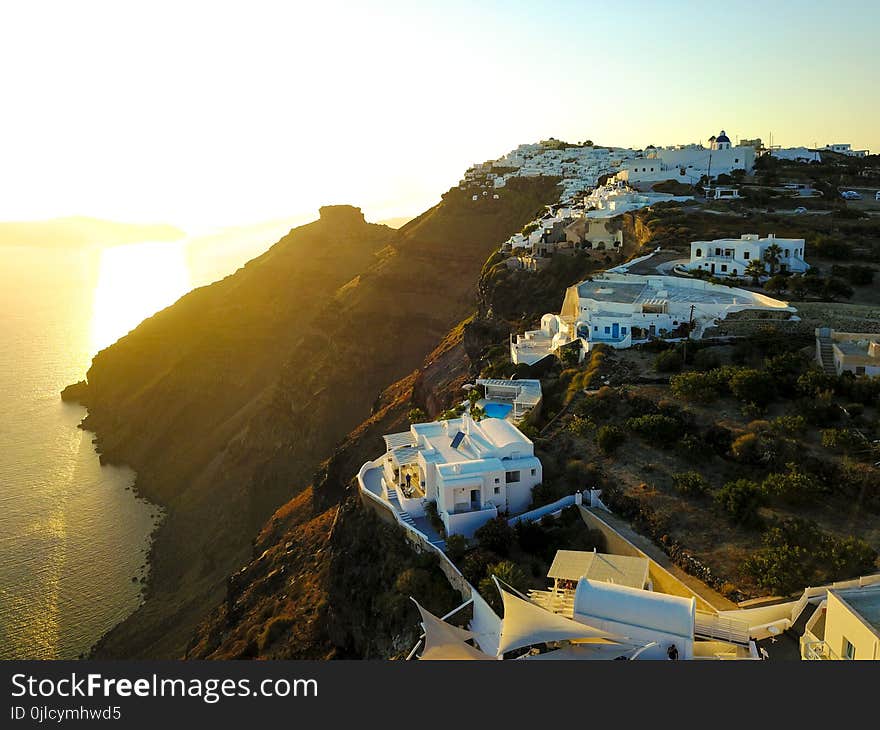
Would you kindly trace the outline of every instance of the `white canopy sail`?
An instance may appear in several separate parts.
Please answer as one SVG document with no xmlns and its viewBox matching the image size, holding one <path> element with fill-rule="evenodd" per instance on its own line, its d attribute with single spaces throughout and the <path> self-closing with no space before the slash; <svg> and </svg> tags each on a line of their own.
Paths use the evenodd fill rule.
<svg viewBox="0 0 880 730">
<path fill-rule="evenodd" d="M 420 656 L 420 660 L 489 660 L 494 658 L 465 642 L 474 637 L 471 632 L 448 623 L 437 617 L 425 609 L 412 598 L 420 613 L 425 634 L 425 646 Z"/>
<path fill-rule="evenodd" d="M 618 641 L 624 638 L 551 612 L 536 604 L 515 595 L 504 588 L 496 579 L 503 600 L 504 612 L 498 649 L 498 655 L 534 644 L 566 640 L 599 639 Z"/>
</svg>

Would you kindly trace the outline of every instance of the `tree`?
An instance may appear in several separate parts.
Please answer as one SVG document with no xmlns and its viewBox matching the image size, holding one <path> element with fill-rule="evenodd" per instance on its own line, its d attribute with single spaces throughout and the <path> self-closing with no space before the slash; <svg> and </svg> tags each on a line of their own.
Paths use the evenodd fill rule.
<svg viewBox="0 0 880 730">
<path fill-rule="evenodd" d="M 756 259 L 752 259 L 746 267 L 744 271 L 744 275 L 752 277 L 754 287 L 755 286 L 759 286 L 761 278 L 765 275 L 766 271 L 764 263 L 760 260 Z"/>
<path fill-rule="evenodd" d="M 515 533 L 513 529 L 503 517 L 499 516 L 488 521 L 473 533 L 481 548 L 502 555 L 507 555 L 515 540 Z"/>
<path fill-rule="evenodd" d="M 763 259 L 769 266 L 771 275 L 775 274 L 777 268 L 780 262 L 782 250 L 778 244 L 772 243 L 764 251 Z"/>
</svg>

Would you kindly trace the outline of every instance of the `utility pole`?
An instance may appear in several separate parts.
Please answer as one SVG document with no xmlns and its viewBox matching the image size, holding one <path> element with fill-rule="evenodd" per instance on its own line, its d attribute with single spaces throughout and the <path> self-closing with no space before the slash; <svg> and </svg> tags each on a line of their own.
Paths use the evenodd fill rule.
<svg viewBox="0 0 880 730">
<path fill-rule="evenodd" d="M 688 325 L 687 337 L 683 345 L 683 365 L 687 365 L 687 346 L 690 339 L 695 308 L 695 304 L 690 304 L 690 313 Z"/>
</svg>

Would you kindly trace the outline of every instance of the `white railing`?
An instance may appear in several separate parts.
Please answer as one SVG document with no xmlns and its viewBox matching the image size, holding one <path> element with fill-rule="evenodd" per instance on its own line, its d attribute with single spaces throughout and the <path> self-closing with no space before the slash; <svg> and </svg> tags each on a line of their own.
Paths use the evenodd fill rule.
<svg viewBox="0 0 880 730">
<path fill-rule="evenodd" d="M 576 493 L 562 498 L 550 504 L 542 506 L 528 512 L 512 517 L 508 521 L 509 525 L 514 526 L 520 522 L 530 522 L 535 521 L 545 516 L 559 511 L 566 507 L 577 503 L 577 495 L 581 493 Z"/>
<path fill-rule="evenodd" d="M 830 647 L 825 641 L 813 641 L 803 643 L 802 658 L 809 660 L 839 660 L 840 658 Z"/>
<path fill-rule="evenodd" d="M 747 621 L 727 616 L 722 616 L 705 612 L 697 611 L 695 617 L 695 634 L 702 637 L 723 640 L 742 645 L 747 646 L 750 638 L 750 628 Z"/>
</svg>

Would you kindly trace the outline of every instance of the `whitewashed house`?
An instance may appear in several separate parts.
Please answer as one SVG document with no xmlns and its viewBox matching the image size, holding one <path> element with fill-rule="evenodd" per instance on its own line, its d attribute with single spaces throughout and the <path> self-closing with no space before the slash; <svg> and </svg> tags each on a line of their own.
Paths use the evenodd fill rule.
<svg viewBox="0 0 880 730">
<path fill-rule="evenodd" d="M 509 421 L 497 418 L 487 418 L 477 422 L 465 414 L 460 418 L 412 425 L 409 431 L 385 436 L 386 453 L 382 460 L 386 489 L 401 490 L 409 502 L 434 502 L 447 534 L 461 534 L 470 538 L 478 528 L 501 513 L 517 514 L 527 510 L 531 502 L 531 489 L 542 481 L 542 464 L 534 455 L 534 444 Z M 407 511 L 412 513 L 411 505 L 407 502 Z"/>
<path fill-rule="evenodd" d="M 851 144 L 845 143 L 837 143 L 835 144 L 828 144 L 823 149 L 840 154 L 855 157 L 865 157 L 869 155 L 869 150 L 865 149 L 861 150 L 853 150 Z"/>
<path fill-rule="evenodd" d="M 512 362 L 533 364 L 573 342 L 580 341 L 584 353 L 598 343 L 617 349 L 623 349 L 653 337 L 674 336 L 676 332 L 683 333 L 692 318 L 693 324 L 692 338 L 699 338 L 706 327 L 734 312 L 751 309 L 792 313 L 796 311 L 785 302 L 739 288 L 713 284 L 702 280 L 658 275 L 645 276 L 606 272 L 567 289 L 560 315 L 546 314 L 542 317 L 540 329 L 518 335 L 510 342 Z"/>
<path fill-rule="evenodd" d="M 693 270 L 699 269 L 719 277 L 731 276 L 742 277 L 750 262 L 756 260 L 765 261 L 765 268 L 769 273 L 771 266 L 765 259 L 768 249 L 773 245 L 779 249 L 776 271 L 795 273 L 803 273 L 808 270 L 809 266 L 804 259 L 805 239 L 778 238 L 773 234 L 769 234 L 765 239 L 756 234 L 744 234 L 738 239 L 719 239 L 711 241 L 695 241 L 691 243 L 691 256 L 686 268 Z"/>
<path fill-rule="evenodd" d="M 880 377 L 880 333 L 852 333 L 835 331 L 829 328 L 818 328 L 816 332 L 816 354 L 819 365 L 828 372 L 838 375 L 848 372 L 857 376 Z"/>
</svg>

